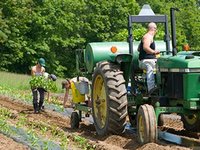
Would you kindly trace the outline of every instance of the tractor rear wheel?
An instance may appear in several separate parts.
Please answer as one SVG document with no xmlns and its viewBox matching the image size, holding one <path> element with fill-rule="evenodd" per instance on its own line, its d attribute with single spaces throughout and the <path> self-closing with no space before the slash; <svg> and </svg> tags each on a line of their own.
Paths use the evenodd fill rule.
<svg viewBox="0 0 200 150">
<path fill-rule="evenodd" d="M 184 127 L 186 130 L 190 131 L 199 132 L 200 130 L 200 116 L 197 114 L 192 114 L 190 115 L 181 115 L 181 120 L 183 121 Z"/>
<path fill-rule="evenodd" d="M 108 62 L 107 61 L 103 62 L 97 63 L 93 76 L 92 85 L 92 108 L 94 123 L 96 130 L 99 135 L 105 135 L 109 133 L 110 132 L 114 134 L 120 134 L 124 132 L 125 130 L 127 111 L 127 93 L 125 85 L 125 81 L 123 76 L 123 72 L 121 71 L 120 70 L 119 66 Z"/>
<path fill-rule="evenodd" d="M 151 105 L 145 104 L 146 105 L 141 105 L 139 108 L 137 116 L 137 126 L 138 140 L 139 142 L 145 144 L 143 143 L 156 142 L 157 140 L 157 131 L 156 116 L 154 110 L 154 109 Z"/>
</svg>

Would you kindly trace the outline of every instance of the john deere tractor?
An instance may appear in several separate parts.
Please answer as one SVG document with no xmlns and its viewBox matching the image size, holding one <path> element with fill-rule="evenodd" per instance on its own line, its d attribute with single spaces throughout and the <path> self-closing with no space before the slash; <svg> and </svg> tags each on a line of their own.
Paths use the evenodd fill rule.
<svg viewBox="0 0 200 150">
<path fill-rule="evenodd" d="M 175 12 L 177 9 L 171 7 L 171 29 L 172 45 L 170 42 L 170 38 L 168 26 L 168 17 L 165 15 L 155 15 L 149 5 L 144 5 L 139 15 L 135 16 L 130 15 L 128 18 L 128 42 L 99 42 L 89 43 L 83 52 L 84 56 L 84 63 L 88 74 L 91 74 L 92 82 L 91 88 L 92 114 L 96 130 L 99 135 L 104 135 L 108 133 L 119 134 L 123 133 L 125 131 L 126 119 L 128 117 L 132 125 L 137 127 L 138 138 L 141 143 L 156 142 L 157 138 L 157 126 L 158 124 L 162 125 L 162 115 L 165 114 L 176 113 L 182 116 L 182 120 L 186 129 L 193 131 L 200 131 L 200 51 L 184 51 L 177 53 L 176 42 Z M 153 22 L 163 24 L 165 35 L 163 41 L 155 41 L 157 49 L 161 51 L 161 55 L 158 59 L 156 68 L 155 77 L 156 84 L 158 88 L 154 93 L 150 94 L 147 93 L 145 71 L 140 69 L 138 63 L 138 58 L 139 52 L 136 50 L 140 42 L 133 40 L 133 24 L 138 23 L 148 23 Z"/>
</svg>

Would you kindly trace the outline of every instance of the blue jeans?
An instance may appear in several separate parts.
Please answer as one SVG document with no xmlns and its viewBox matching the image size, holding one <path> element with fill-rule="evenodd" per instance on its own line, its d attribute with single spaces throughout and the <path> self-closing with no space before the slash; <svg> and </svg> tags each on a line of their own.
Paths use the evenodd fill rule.
<svg viewBox="0 0 200 150">
<path fill-rule="evenodd" d="M 142 69 L 146 70 L 146 74 L 147 84 L 148 92 L 155 87 L 155 84 L 154 71 L 156 68 L 156 63 L 157 59 L 144 59 L 140 61 L 139 62 L 139 67 Z"/>
</svg>

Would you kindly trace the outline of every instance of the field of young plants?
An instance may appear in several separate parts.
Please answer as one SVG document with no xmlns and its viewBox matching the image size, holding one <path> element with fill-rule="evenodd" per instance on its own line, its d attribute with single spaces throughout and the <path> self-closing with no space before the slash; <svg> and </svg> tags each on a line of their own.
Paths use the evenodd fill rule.
<svg viewBox="0 0 200 150">
<path fill-rule="evenodd" d="M 57 89 L 58 89 L 55 93 L 51 93 L 51 101 L 49 102 L 45 101 L 45 111 L 38 114 L 33 114 L 32 100 L 32 96 L 30 88 L 29 82 L 31 78 L 29 75 L 22 75 L 4 72 L 0 72 L 0 143 L 0 149 L 15 149 L 19 150 L 32 149 L 43 149 L 47 150 L 49 149 L 58 150 L 62 149 L 71 150 L 79 150 L 86 149 L 90 150 L 94 149 L 101 150 L 110 150 L 131 149 L 146 150 L 152 149 L 156 150 L 163 149 L 168 150 L 189 149 L 191 148 L 182 147 L 175 145 L 170 144 L 163 141 L 159 141 L 158 143 L 149 143 L 145 145 L 140 145 L 137 141 L 137 137 L 135 133 L 131 133 L 125 132 L 125 134 L 121 136 L 115 135 L 109 135 L 105 137 L 101 137 L 97 135 L 94 127 L 92 123 L 86 119 L 83 118 L 83 120 L 80 124 L 79 129 L 75 130 L 70 128 L 70 113 L 74 110 L 71 108 L 63 108 L 62 103 L 63 96 L 64 92 L 61 88 L 61 81 L 64 79 L 59 79 L 56 81 Z"/>
</svg>

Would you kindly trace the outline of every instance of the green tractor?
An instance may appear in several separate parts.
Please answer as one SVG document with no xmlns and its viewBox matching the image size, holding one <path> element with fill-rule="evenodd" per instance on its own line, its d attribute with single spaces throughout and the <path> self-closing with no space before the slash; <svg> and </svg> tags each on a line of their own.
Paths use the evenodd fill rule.
<svg viewBox="0 0 200 150">
<path fill-rule="evenodd" d="M 137 126 L 138 138 L 141 143 L 156 142 L 157 138 L 157 126 L 158 124 L 162 125 L 163 119 L 162 115 L 165 114 L 176 113 L 182 116 L 182 120 L 186 129 L 193 131 L 200 131 L 200 51 L 182 52 L 177 53 L 176 46 L 175 21 L 175 17 L 174 13 L 176 9 L 171 8 L 171 19 L 172 41 L 172 45 L 171 47 L 168 26 L 168 20 L 166 15 L 156 15 L 150 14 L 153 12 L 148 5 L 144 5 L 139 16 L 128 16 L 128 42 L 103 42 L 89 43 L 84 51 L 78 51 L 83 53 L 84 59 L 84 63 L 80 63 L 80 58 L 78 57 L 79 61 L 77 64 L 80 68 L 80 65 L 85 66 L 87 73 L 92 75 L 91 94 L 91 101 L 92 105 L 91 110 L 96 130 L 99 135 L 105 135 L 109 133 L 118 134 L 122 134 L 125 130 L 127 115 L 132 126 Z M 163 23 L 165 32 L 164 41 L 155 41 L 157 49 L 161 50 L 161 55 L 157 61 L 157 67 L 155 76 L 156 84 L 158 88 L 157 92 L 151 95 L 147 95 L 146 82 L 143 70 L 139 69 L 138 64 L 138 60 L 139 52 L 136 50 L 140 42 L 133 41 L 133 23 L 149 23 L 147 22 Z"/>
</svg>

